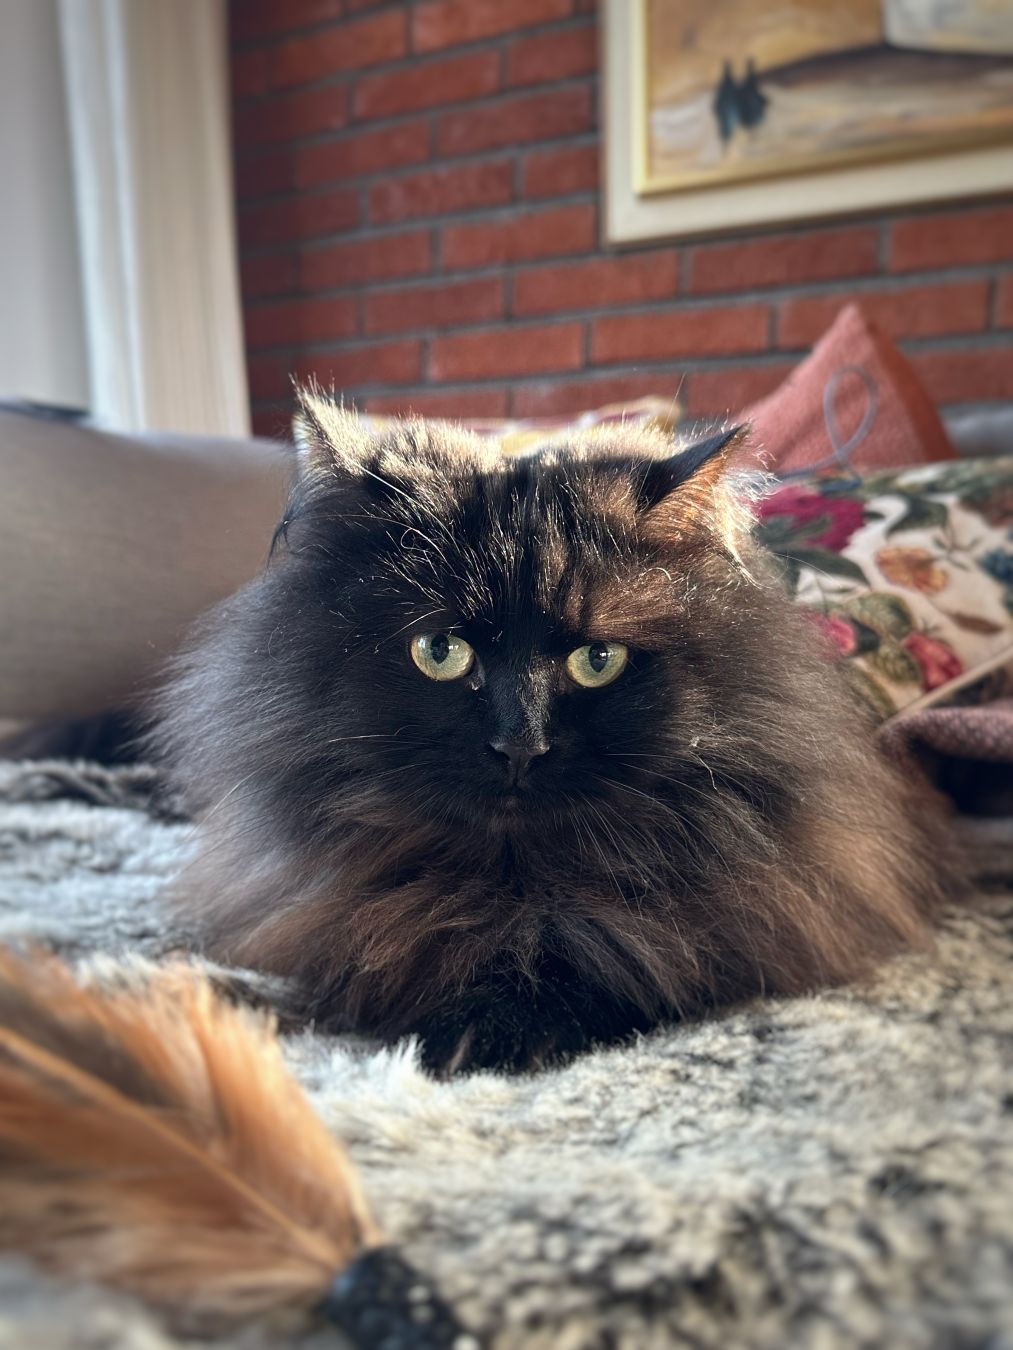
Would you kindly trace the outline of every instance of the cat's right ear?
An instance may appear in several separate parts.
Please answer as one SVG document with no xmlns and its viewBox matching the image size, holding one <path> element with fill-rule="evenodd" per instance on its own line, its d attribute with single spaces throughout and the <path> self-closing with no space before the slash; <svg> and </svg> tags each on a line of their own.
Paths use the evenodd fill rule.
<svg viewBox="0 0 1013 1350">
<path fill-rule="evenodd" d="M 690 497 L 696 497 L 702 505 L 723 479 L 733 457 L 748 440 L 749 428 L 742 424 L 720 431 L 683 447 L 670 456 L 649 461 L 645 468 L 639 490 L 639 502 L 642 509 L 650 510 L 661 506 L 680 489 L 679 502 L 684 507 Z"/>
<path fill-rule="evenodd" d="M 305 480 L 341 477 L 360 477 L 374 436 L 355 411 L 348 409 L 314 385 L 296 388 L 298 409 L 293 422 L 300 476 Z"/>
<path fill-rule="evenodd" d="M 736 455 L 748 441 L 749 427 L 741 425 L 725 429 L 682 448 L 673 455 L 652 460 L 646 467 L 639 484 L 638 503 L 645 531 L 668 541 L 704 535 L 717 540 L 728 554 L 739 560 L 743 539 L 749 528 L 749 517 L 740 497 L 730 488 L 726 477 Z"/>
</svg>

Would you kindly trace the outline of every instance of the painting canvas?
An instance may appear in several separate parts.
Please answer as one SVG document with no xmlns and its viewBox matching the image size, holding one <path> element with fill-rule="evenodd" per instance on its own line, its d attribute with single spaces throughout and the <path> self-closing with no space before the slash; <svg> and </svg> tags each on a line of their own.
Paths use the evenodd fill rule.
<svg viewBox="0 0 1013 1350">
<path fill-rule="evenodd" d="M 1013 143 L 1013 0 L 766 0 L 639 0 L 641 106 L 635 151 L 634 187 L 640 194 L 664 193 L 871 161 L 897 159 L 973 145 Z"/>
</svg>

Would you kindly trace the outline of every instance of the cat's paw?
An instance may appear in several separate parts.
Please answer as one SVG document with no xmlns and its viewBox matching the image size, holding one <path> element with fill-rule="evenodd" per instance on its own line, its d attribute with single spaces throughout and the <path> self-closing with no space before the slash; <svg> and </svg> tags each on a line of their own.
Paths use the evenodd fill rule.
<svg viewBox="0 0 1013 1350">
<path fill-rule="evenodd" d="M 475 1013 L 465 1021 L 451 1016 L 443 1019 L 435 1017 L 424 1027 L 419 1029 L 422 1040 L 421 1062 L 426 1069 L 441 1078 L 487 1070 L 509 1073 L 533 1072 L 570 1059 L 588 1045 L 581 1029 L 571 1024 L 563 1027 L 547 1022 L 522 1023 L 512 1018 L 504 1018 L 497 1008 Z"/>
</svg>

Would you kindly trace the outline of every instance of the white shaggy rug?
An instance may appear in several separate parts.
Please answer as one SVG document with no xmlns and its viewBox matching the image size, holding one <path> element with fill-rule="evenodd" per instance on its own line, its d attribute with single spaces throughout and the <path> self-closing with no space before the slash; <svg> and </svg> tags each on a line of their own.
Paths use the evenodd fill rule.
<svg viewBox="0 0 1013 1350">
<path fill-rule="evenodd" d="M 981 862 L 992 881 L 966 908 L 946 915 L 935 956 L 898 960 L 872 985 L 803 999 L 762 1002 L 705 1023 L 664 1031 L 630 1046 L 587 1056 L 566 1069 L 517 1080 L 484 1075 L 448 1084 L 432 1082 L 417 1070 L 410 1045 L 392 1050 L 304 1033 L 289 1041 L 290 1062 L 328 1123 L 348 1144 L 383 1224 L 417 1266 L 434 1276 L 462 1321 L 497 1350 L 655 1350 L 670 1346 L 810 1350 L 1006 1350 L 1013 1347 L 1013 919 L 1007 823 L 983 829 Z M 62 950 L 159 953 L 178 939 L 157 898 L 162 882 L 187 857 L 191 830 L 159 809 L 150 772 L 51 763 L 35 766 L 0 765 L 0 939 L 40 939 Z M 146 1310 L 103 1291 L 51 1283 L 10 1259 L 0 1263 L 0 1350 L 161 1350 L 178 1345 Z M 229 1345 L 285 1350 L 252 1329 Z M 317 1333 L 307 1345 L 336 1345 L 330 1333 Z"/>
</svg>

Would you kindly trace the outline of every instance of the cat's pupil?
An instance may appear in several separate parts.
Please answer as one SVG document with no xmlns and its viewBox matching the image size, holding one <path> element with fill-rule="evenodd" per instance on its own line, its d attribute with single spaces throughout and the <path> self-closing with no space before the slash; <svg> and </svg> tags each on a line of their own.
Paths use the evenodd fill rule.
<svg viewBox="0 0 1013 1350">
<path fill-rule="evenodd" d="M 438 664 L 442 664 L 448 657 L 450 650 L 450 645 L 449 640 L 446 634 L 438 634 L 430 641 L 430 655 L 433 661 Z"/>
<path fill-rule="evenodd" d="M 603 644 L 594 644 L 589 647 L 588 656 L 588 660 L 591 667 L 596 673 L 600 673 L 605 667 L 609 658 L 609 650 L 607 646 Z"/>
</svg>

